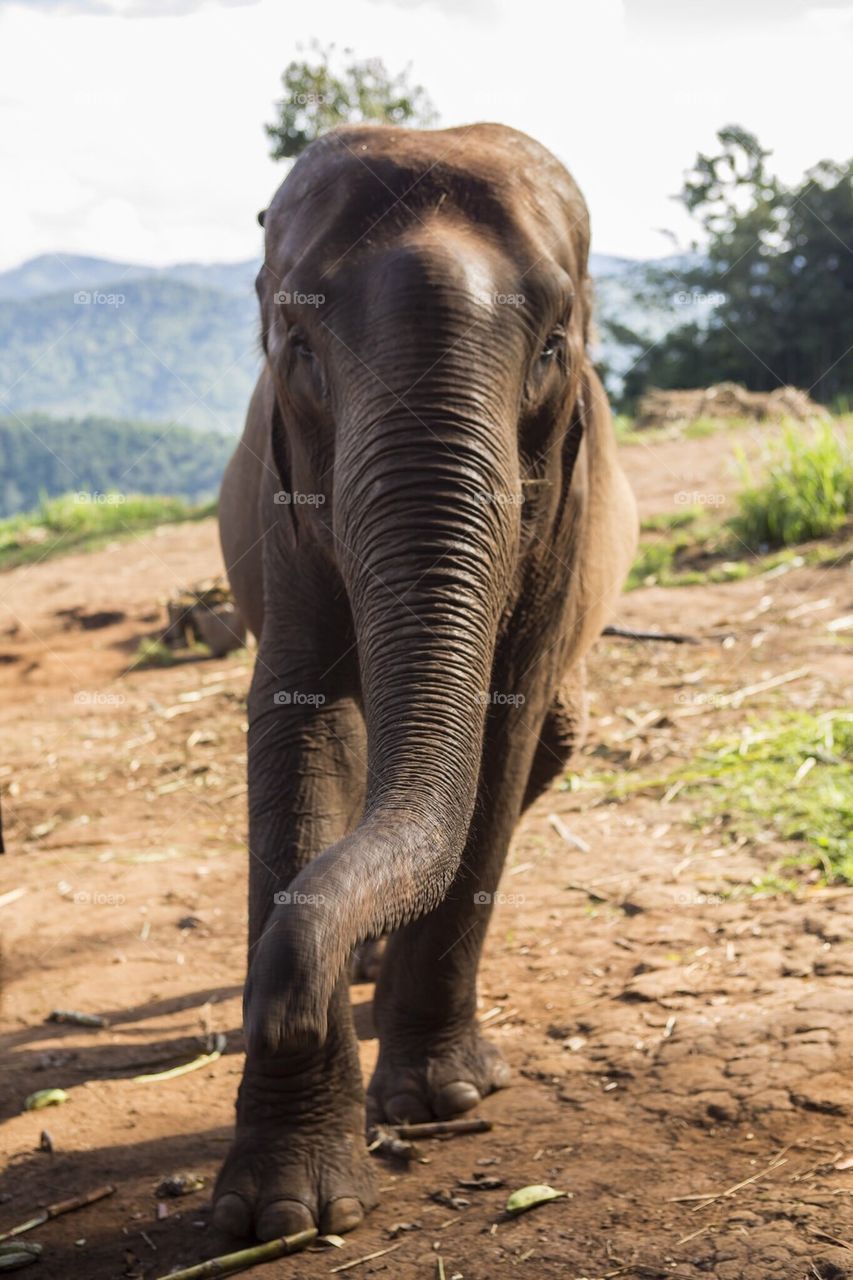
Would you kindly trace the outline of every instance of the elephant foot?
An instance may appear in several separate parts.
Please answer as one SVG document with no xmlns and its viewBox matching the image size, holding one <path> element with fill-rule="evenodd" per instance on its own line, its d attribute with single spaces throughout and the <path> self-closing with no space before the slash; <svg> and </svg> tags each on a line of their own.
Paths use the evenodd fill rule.
<svg viewBox="0 0 853 1280">
<path fill-rule="evenodd" d="M 326 1096 L 327 1106 L 303 1096 L 286 1097 L 277 1086 L 265 1089 L 261 1083 L 244 1079 L 240 1095 L 236 1136 L 217 1179 L 214 1195 L 214 1225 L 228 1235 L 265 1241 L 316 1227 L 321 1233 L 341 1234 L 353 1230 L 376 1203 L 373 1175 L 364 1140 L 363 1107 L 348 1105 L 343 1111 Z"/>
<path fill-rule="evenodd" d="M 476 1107 L 486 1095 L 509 1084 L 512 1072 L 498 1049 L 484 1039 L 475 1027 L 450 1042 L 422 1042 L 386 1037 L 381 1040 L 379 1059 L 368 1090 L 367 1109 L 369 1126 L 381 1123 L 415 1123 L 456 1117 Z"/>
</svg>

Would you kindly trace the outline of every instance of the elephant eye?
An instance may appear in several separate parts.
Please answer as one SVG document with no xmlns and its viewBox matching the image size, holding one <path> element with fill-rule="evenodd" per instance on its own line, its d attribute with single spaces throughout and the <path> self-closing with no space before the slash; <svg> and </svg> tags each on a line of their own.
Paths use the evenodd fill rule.
<svg viewBox="0 0 853 1280">
<path fill-rule="evenodd" d="M 549 335 L 540 353 L 540 360 L 547 362 L 558 358 L 562 351 L 565 334 L 565 329 L 561 326 L 557 326 Z"/>
<path fill-rule="evenodd" d="M 289 338 L 289 344 L 292 350 L 299 356 L 303 358 L 310 359 L 314 359 L 314 353 L 303 330 L 299 328 L 294 328 L 290 331 Z"/>
</svg>

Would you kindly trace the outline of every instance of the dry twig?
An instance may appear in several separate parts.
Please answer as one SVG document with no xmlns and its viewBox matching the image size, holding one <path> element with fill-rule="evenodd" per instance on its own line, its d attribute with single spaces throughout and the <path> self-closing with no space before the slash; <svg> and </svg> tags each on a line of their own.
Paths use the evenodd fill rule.
<svg viewBox="0 0 853 1280">
<path fill-rule="evenodd" d="M 22 1234 L 42 1225 L 52 1219 L 62 1215 L 85 1207 L 113 1194 L 116 1189 L 114 1185 L 109 1184 L 96 1189 L 90 1192 L 67 1199 L 47 1206 L 42 1209 L 32 1218 L 12 1228 L 8 1231 L 0 1234 L 0 1241 Z"/>
</svg>

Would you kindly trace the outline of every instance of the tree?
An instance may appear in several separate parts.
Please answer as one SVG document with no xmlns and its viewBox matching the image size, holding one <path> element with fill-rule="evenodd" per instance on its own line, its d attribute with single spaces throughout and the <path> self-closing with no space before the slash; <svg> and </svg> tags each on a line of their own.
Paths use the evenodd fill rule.
<svg viewBox="0 0 853 1280">
<path fill-rule="evenodd" d="M 791 188 L 766 171 L 767 153 L 751 133 L 735 125 L 719 130 L 720 154 L 712 156 L 700 154 L 685 179 L 680 198 L 704 231 L 705 244 L 674 271 L 652 271 L 647 285 L 659 305 L 680 299 L 697 305 L 693 313 L 641 356 L 625 380 L 625 396 L 630 402 L 645 386 L 688 387 L 731 379 L 755 390 L 769 390 L 786 383 L 806 388 L 818 400 L 829 401 L 853 396 L 853 361 L 844 323 L 853 308 L 853 163 L 820 162 Z M 637 333 L 633 336 L 638 353 L 651 344 Z"/>
<path fill-rule="evenodd" d="M 285 95 L 276 105 L 278 119 L 264 127 L 272 143 L 271 154 L 274 159 L 292 159 L 321 134 L 341 123 L 369 121 L 395 125 L 411 124 L 417 127 L 427 127 L 436 121 L 437 115 L 424 87 L 409 83 L 409 66 L 393 77 L 379 58 L 356 60 L 351 49 L 343 49 L 344 64 L 338 73 L 332 66 L 335 45 L 324 48 L 315 40 L 309 47 L 315 58 L 311 61 L 298 59 L 289 63 L 282 76 Z"/>
</svg>

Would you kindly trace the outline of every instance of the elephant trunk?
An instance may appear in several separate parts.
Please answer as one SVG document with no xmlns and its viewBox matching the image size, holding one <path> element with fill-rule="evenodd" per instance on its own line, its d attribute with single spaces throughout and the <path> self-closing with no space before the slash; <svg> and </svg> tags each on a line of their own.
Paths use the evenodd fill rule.
<svg viewBox="0 0 853 1280">
<path fill-rule="evenodd" d="M 335 548 L 352 607 L 358 644 L 368 743 L 368 779 L 364 815 L 356 830 L 305 866 L 289 887 L 300 909 L 281 919 L 288 971 L 286 1005 L 278 1018 L 263 1017 L 262 1044 L 278 1043 L 277 1020 L 287 1041 L 323 1040 L 329 1000 L 353 948 L 361 941 L 392 930 L 439 905 L 458 870 L 475 802 L 498 621 L 507 601 L 519 534 L 518 467 L 510 431 L 486 415 L 389 413 L 370 422 L 348 422 L 340 435 L 335 466 Z"/>
</svg>

